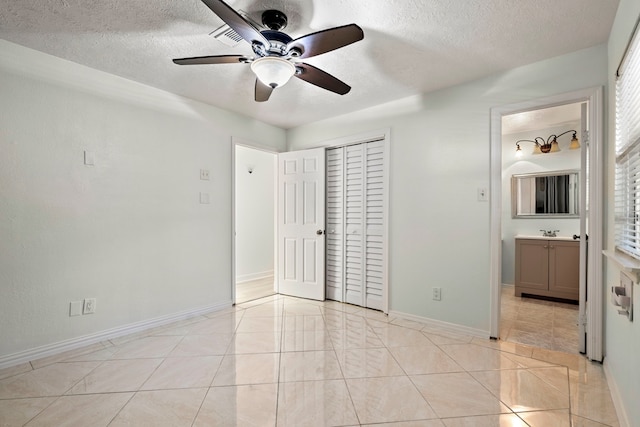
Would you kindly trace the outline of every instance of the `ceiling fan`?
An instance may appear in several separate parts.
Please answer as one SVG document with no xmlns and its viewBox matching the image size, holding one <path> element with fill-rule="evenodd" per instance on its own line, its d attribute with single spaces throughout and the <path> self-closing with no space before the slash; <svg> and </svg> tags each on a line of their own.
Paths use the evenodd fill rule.
<svg viewBox="0 0 640 427">
<path fill-rule="evenodd" d="M 202 0 L 205 4 L 242 38 L 251 44 L 255 57 L 250 57 L 243 55 L 225 55 L 207 56 L 173 59 L 174 64 L 185 65 L 248 63 L 257 77 L 255 84 L 255 100 L 259 102 L 267 101 L 275 88 L 282 86 L 293 76 L 322 88 L 341 95 L 348 93 L 351 87 L 335 77 L 301 60 L 322 54 L 348 45 L 363 39 L 364 34 L 361 28 L 355 24 L 351 24 L 319 31 L 294 39 L 281 31 L 287 24 L 286 14 L 276 10 L 267 10 L 262 15 L 262 22 L 268 29 L 260 31 L 222 0 Z"/>
</svg>

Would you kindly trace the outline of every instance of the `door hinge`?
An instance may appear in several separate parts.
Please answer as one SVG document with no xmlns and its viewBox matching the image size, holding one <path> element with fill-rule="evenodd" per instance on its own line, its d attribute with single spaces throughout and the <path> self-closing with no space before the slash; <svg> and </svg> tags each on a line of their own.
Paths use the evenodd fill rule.
<svg viewBox="0 0 640 427">
<path fill-rule="evenodd" d="M 590 140 L 589 130 L 583 130 L 582 135 L 582 137 L 583 143 L 588 144 Z"/>
<path fill-rule="evenodd" d="M 587 318 L 586 314 L 582 315 L 579 315 L 578 318 L 578 324 L 586 326 L 587 324 Z"/>
</svg>

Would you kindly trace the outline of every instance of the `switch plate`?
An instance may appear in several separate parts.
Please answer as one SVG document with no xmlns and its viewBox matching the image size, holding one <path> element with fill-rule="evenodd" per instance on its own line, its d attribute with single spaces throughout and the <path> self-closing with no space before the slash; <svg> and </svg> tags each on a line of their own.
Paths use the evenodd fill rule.
<svg viewBox="0 0 640 427">
<path fill-rule="evenodd" d="M 488 201 L 488 192 L 487 188 L 481 187 L 483 188 L 478 188 L 477 192 L 478 196 L 478 201 Z"/>
<path fill-rule="evenodd" d="M 200 195 L 200 204 L 210 204 L 209 193 L 205 193 L 201 192 Z"/>
<path fill-rule="evenodd" d="M 200 180 L 210 180 L 210 175 L 209 170 L 205 169 L 201 169 L 200 172 Z"/>
<path fill-rule="evenodd" d="M 94 298 L 86 298 L 88 299 L 84 299 L 83 314 L 91 314 L 95 313 L 96 305 L 96 299 Z"/>
<path fill-rule="evenodd" d="M 70 308 L 69 315 L 70 317 L 82 315 L 83 313 L 83 301 L 74 301 L 70 302 Z"/>
<path fill-rule="evenodd" d="M 86 150 L 84 152 L 84 164 L 88 166 L 93 166 L 95 163 L 95 158 L 94 153 Z"/>
<path fill-rule="evenodd" d="M 441 299 L 441 288 L 439 287 L 433 287 L 432 290 L 433 294 L 432 299 L 438 301 L 442 300 Z"/>
</svg>

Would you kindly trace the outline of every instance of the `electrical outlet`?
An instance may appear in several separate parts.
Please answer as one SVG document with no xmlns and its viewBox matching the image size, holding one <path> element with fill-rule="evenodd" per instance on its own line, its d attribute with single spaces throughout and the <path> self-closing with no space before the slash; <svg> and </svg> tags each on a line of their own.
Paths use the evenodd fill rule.
<svg viewBox="0 0 640 427">
<path fill-rule="evenodd" d="M 432 299 L 438 301 L 442 300 L 441 299 L 441 288 L 439 287 L 433 287 L 432 290 L 433 294 Z"/>
<path fill-rule="evenodd" d="M 91 314 L 95 313 L 96 307 L 96 299 L 94 298 L 86 298 L 88 299 L 84 299 L 83 314 Z"/>
<path fill-rule="evenodd" d="M 200 179 L 203 180 L 210 180 L 210 177 L 209 170 L 205 169 L 201 169 L 200 172 Z"/>
</svg>

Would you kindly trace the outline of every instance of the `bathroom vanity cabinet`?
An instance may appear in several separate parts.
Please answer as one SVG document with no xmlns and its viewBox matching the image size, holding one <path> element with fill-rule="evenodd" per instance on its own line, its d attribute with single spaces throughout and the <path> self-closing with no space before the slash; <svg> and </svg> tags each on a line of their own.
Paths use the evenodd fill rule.
<svg viewBox="0 0 640 427">
<path fill-rule="evenodd" d="M 560 298 L 578 301 L 579 295 L 580 247 L 580 243 L 566 238 L 516 238 L 515 258 L 515 296 L 521 296 L 525 294 Z"/>
</svg>

